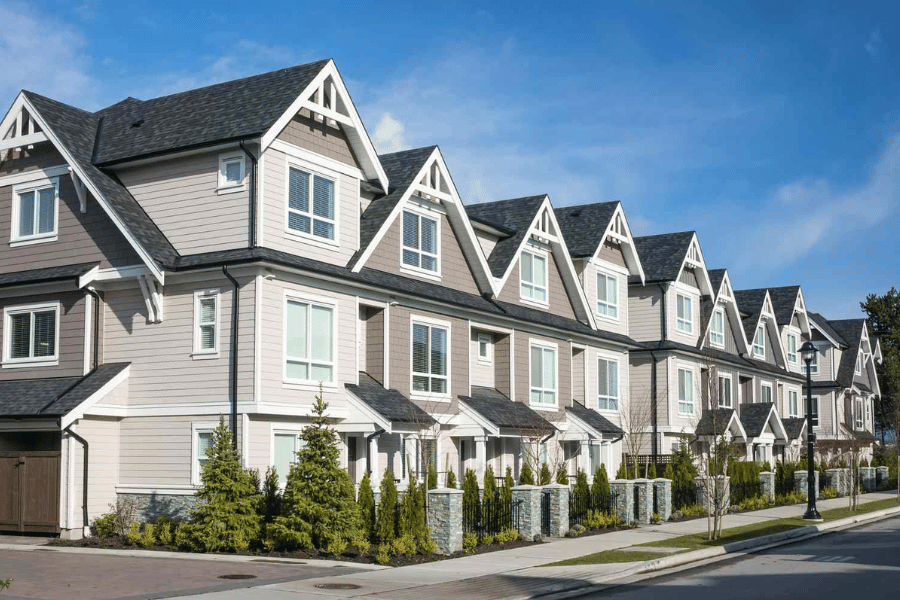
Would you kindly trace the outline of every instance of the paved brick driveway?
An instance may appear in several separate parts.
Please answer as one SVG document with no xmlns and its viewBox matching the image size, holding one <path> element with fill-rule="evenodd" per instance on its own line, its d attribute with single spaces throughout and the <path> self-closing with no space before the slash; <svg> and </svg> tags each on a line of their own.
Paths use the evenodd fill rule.
<svg viewBox="0 0 900 600">
<path fill-rule="evenodd" d="M 11 588 L 0 594 L 2 598 L 39 598 L 55 600 L 92 600 L 126 598 L 157 598 L 233 589 L 255 585 L 292 581 L 307 578 L 349 574 L 358 570 L 350 568 L 263 562 L 234 562 L 182 559 L 132 557 L 69 553 L 42 548 L 28 551 L 0 550 L 0 576 L 16 578 Z M 256 575 L 254 580 L 223 580 L 219 575 L 240 574 Z"/>
</svg>

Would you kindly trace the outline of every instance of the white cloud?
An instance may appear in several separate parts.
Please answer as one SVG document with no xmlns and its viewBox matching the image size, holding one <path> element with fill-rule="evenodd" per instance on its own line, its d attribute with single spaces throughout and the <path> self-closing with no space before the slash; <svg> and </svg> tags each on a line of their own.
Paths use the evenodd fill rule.
<svg viewBox="0 0 900 600">
<path fill-rule="evenodd" d="M 883 42 L 879 31 L 878 29 L 871 31 L 864 46 L 864 48 L 871 58 L 875 59 L 879 57 Z"/>
<path fill-rule="evenodd" d="M 385 112 L 376 126 L 372 136 L 372 140 L 379 154 L 392 153 L 408 148 L 404 133 L 405 129 L 402 123 L 394 118 L 390 113 Z"/>
</svg>

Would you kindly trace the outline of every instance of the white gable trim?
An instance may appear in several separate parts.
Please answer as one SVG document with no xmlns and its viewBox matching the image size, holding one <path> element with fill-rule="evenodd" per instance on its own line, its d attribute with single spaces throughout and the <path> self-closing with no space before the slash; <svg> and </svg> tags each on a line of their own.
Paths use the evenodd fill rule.
<svg viewBox="0 0 900 600">
<path fill-rule="evenodd" d="M 608 238 L 619 243 L 630 275 L 639 276 L 642 284 L 645 283 L 645 275 L 636 250 L 633 240 L 633 236 L 622 206 L 621 201 L 617 206 L 614 212 L 600 243 L 591 258 L 592 261 L 598 261 L 601 248 Z M 623 224 L 627 233 L 623 236 L 614 231 L 614 227 L 616 222 L 617 217 L 621 218 Z"/>
<path fill-rule="evenodd" d="M 363 418 L 358 421 L 365 422 L 365 416 L 377 426 L 384 430 L 387 434 L 392 434 L 392 425 L 391 421 L 387 419 L 364 402 L 355 394 L 348 390 L 346 390 L 348 402 L 350 410 L 348 416 L 352 416 L 354 410 L 359 412 Z"/>
<path fill-rule="evenodd" d="M 108 394 L 128 378 L 130 373 L 130 366 L 126 366 L 123 370 L 71 411 L 61 418 L 60 425 L 61 429 L 64 429 L 87 414 L 91 414 L 89 410 Z"/>
<path fill-rule="evenodd" d="M 751 351 L 736 303 L 727 271 L 719 288 L 713 295 L 713 312 L 721 307 L 727 313 L 728 325 L 735 339 L 738 355 L 744 355 Z M 702 348 L 709 343 L 709 337 L 712 321 L 712 316 L 707 323 L 704 331 L 699 340 L 698 347 Z M 722 294 L 725 289 L 729 290 L 727 294 Z"/>
<path fill-rule="evenodd" d="M 344 125 L 343 129 L 351 143 L 356 146 L 357 156 L 363 165 L 363 171 L 369 179 L 377 179 L 386 194 L 388 190 L 388 179 L 366 130 L 333 60 L 329 60 L 313 80 L 297 97 L 291 105 L 262 137 L 260 154 L 264 153 L 286 126 L 302 108 L 306 108 Z M 327 109 L 322 106 L 311 106 L 308 99 L 310 95 L 323 86 L 329 77 L 331 77 L 332 92 L 336 92 L 338 96 L 344 103 L 347 114 L 342 114 L 334 107 Z"/>
<path fill-rule="evenodd" d="M 841 348 L 843 344 L 841 344 L 827 333 L 824 329 L 816 325 L 815 320 L 810 319 L 810 326 L 821 333 L 835 348 Z"/>
<path fill-rule="evenodd" d="M 701 295 L 714 295 L 711 282 L 707 270 L 705 259 L 702 253 L 697 235 L 694 233 L 676 277 L 677 282 L 686 266 L 691 266 L 695 268 L 695 271 L 699 270 L 702 275 L 698 278 L 700 283 Z M 696 252 L 699 257 L 699 261 L 688 261 L 692 250 L 696 250 Z"/>
<path fill-rule="evenodd" d="M 489 435 L 498 436 L 500 433 L 500 428 L 485 418 L 461 399 L 458 399 L 458 406 L 460 410 L 460 416 L 464 416 L 486 431 Z M 458 422 L 458 426 L 464 424 Z"/>
<path fill-rule="evenodd" d="M 801 332 L 809 336 L 811 335 L 811 326 L 810 321 L 806 312 L 805 301 L 803 297 L 802 288 L 798 288 L 798 294 L 795 300 L 794 310 L 791 317 L 796 314 L 800 323 Z"/>
</svg>

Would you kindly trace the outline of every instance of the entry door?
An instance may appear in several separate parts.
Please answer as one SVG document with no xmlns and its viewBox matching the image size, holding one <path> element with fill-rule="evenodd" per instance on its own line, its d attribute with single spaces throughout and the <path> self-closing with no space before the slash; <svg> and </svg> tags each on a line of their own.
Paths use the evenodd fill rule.
<svg viewBox="0 0 900 600">
<path fill-rule="evenodd" d="M 26 532 L 59 532 L 60 481 L 60 451 L 48 451 L 46 452 L 0 452 L 0 530 Z"/>
</svg>

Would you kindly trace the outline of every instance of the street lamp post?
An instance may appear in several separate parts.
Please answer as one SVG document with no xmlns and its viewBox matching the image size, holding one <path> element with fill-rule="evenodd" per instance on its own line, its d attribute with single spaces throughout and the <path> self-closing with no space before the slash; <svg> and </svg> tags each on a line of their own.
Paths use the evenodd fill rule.
<svg viewBox="0 0 900 600">
<path fill-rule="evenodd" d="M 812 397 L 811 362 L 817 350 L 811 341 L 806 341 L 799 350 L 806 367 L 807 388 L 806 409 L 807 433 L 807 485 L 808 505 L 803 520 L 818 521 L 823 520 L 816 507 L 815 478 L 814 444 L 816 440 L 813 430 Z"/>
</svg>

